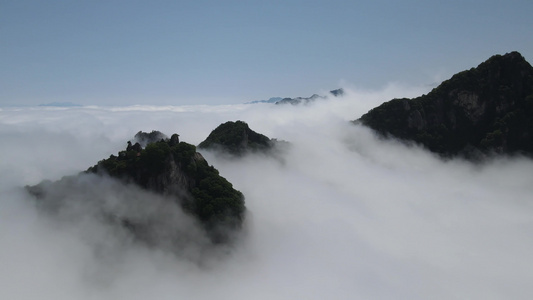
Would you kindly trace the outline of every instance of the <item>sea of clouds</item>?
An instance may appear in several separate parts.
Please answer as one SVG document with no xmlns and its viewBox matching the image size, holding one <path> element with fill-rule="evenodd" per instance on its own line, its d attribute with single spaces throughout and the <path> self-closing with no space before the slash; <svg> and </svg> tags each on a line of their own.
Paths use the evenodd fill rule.
<svg viewBox="0 0 533 300">
<path fill-rule="evenodd" d="M 459 159 L 444 161 L 419 147 L 376 138 L 369 129 L 349 123 L 373 107 L 391 98 L 418 96 L 428 90 L 391 85 L 380 92 L 349 89 L 345 96 L 302 106 L 264 104 L 215 106 L 153 106 L 52 108 L 48 107 L 0 109 L 0 297 L 4 299 L 379 299 L 532 299 L 533 291 L 533 161 L 521 157 L 495 159 L 476 165 Z M 123 149 L 136 132 L 158 130 L 168 135 L 179 133 L 181 140 L 196 145 L 222 122 L 244 120 L 254 130 L 269 137 L 289 141 L 291 146 L 281 159 L 252 154 L 241 159 L 231 159 L 208 152 L 201 152 L 245 197 L 249 212 L 243 236 L 232 248 L 210 255 L 196 255 L 194 246 L 185 255 L 176 255 L 162 249 L 146 247 L 111 229 L 82 207 L 74 215 L 55 218 L 43 213 L 22 187 L 75 174 Z M 156 196 L 114 184 L 99 184 L 95 193 L 113 199 L 138 197 L 139 201 Z"/>
</svg>

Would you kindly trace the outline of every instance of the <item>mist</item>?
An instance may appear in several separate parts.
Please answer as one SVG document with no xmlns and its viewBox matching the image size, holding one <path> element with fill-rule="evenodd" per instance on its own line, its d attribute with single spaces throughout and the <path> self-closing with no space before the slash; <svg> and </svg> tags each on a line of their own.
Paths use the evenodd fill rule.
<svg viewBox="0 0 533 300">
<path fill-rule="evenodd" d="M 0 257 L 2 261 L 0 299 L 147 299 L 325 299 L 530 299 L 533 295 L 533 237 L 531 230 L 533 223 L 533 160 L 521 157 L 493 158 L 481 164 L 474 164 L 460 159 L 444 160 L 415 145 L 377 138 L 369 129 L 349 123 L 380 103 L 396 97 L 414 97 L 426 92 L 425 88 L 412 88 L 390 85 L 377 92 L 348 88 L 346 95 L 303 106 L 284 106 L 267 104 L 212 106 L 29 108 L 3 108 L 0 113 Z M 243 235 L 235 245 L 210 254 L 201 253 L 204 240 L 193 221 L 176 215 L 184 231 L 191 232 L 192 246 L 180 254 L 136 243 L 124 232 L 109 226 L 94 216 L 92 208 L 79 205 L 57 218 L 45 213 L 23 187 L 76 174 L 124 148 L 137 131 L 159 130 L 168 136 L 178 132 L 180 140 L 197 145 L 221 122 L 243 120 L 255 131 L 292 144 L 282 158 L 252 154 L 237 160 L 206 151 L 200 151 L 207 161 L 245 195 L 248 214 Z M 144 202 L 157 196 L 111 180 L 93 177 L 84 179 L 99 186 L 86 197 L 106 199 L 102 205 L 113 205 L 123 214 L 138 214 Z M 122 198 L 137 199 L 135 209 L 123 206 Z M 68 201 L 68 188 L 58 191 Z M 158 213 L 158 208 L 150 207 L 151 217 Z"/>
</svg>

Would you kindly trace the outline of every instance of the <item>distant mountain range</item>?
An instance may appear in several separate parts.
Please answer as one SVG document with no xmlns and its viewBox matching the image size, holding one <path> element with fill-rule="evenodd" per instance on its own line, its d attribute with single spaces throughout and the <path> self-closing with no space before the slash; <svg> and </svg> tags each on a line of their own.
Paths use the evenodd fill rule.
<svg viewBox="0 0 533 300">
<path fill-rule="evenodd" d="M 283 99 L 282 97 L 271 97 L 270 99 L 266 100 L 258 100 L 244 103 L 246 104 L 250 104 L 265 103 L 275 103 Z"/>
<path fill-rule="evenodd" d="M 317 94 L 313 94 L 312 96 L 308 97 L 303 97 L 289 98 L 273 97 L 268 100 L 260 100 L 248 102 L 246 104 L 268 103 L 281 104 L 293 104 L 291 105 L 305 104 L 321 99 L 327 99 L 327 96 L 321 96 Z M 344 95 L 344 90 L 342 89 L 338 89 L 330 91 L 329 94 L 336 97 Z"/>
</svg>

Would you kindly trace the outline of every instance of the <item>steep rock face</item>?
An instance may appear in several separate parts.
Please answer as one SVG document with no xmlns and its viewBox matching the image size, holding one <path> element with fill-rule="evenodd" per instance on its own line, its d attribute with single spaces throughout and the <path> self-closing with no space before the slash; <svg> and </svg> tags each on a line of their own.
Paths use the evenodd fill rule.
<svg viewBox="0 0 533 300">
<path fill-rule="evenodd" d="M 368 126 L 383 135 L 390 135 L 403 139 L 412 140 L 425 146 L 432 151 L 448 156 L 460 154 L 471 155 L 474 149 L 481 152 L 533 154 L 533 68 L 517 51 L 508 54 L 494 56 L 475 68 L 456 74 L 426 95 L 413 99 L 394 99 L 371 110 L 355 122 Z"/>
<path fill-rule="evenodd" d="M 175 203 L 182 208 L 185 213 L 190 215 L 199 221 L 212 241 L 216 243 L 228 241 L 233 233 L 241 228 L 245 215 L 244 197 L 241 192 L 234 189 L 231 183 L 221 176 L 215 168 L 209 165 L 205 159 L 196 151 L 196 147 L 178 140 L 177 135 L 173 135 L 171 139 L 162 139 L 156 142 L 151 142 L 143 149 L 138 142 L 134 145 L 128 144 L 128 149 L 119 152 L 118 156 L 112 155 L 107 159 L 99 161 L 96 165 L 89 168 L 85 173 L 115 178 L 125 183 L 137 186 L 144 190 L 156 193 Z M 70 181 L 75 181 L 72 176 L 55 183 L 43 183 L 26 189 L 38 198 L 61 203 L 56 199 L 47 198 L 47 194 L 54 193 L 54 189 L 65 184 Z M 118 221 L 135 229 L 133 233 L 162 231 L 150 229 L 151 223 L 134 222 L 126 217 Z M 84 193 L 78 189 L 71 187 L 69 194 L 61 197 L 76 198 L 76 192 Z M 107 211 L 102 211 L 106 215 L 117 215 L 112 211 Z"/>
<path fill-rule="evenodd" d="M 198 145 L 199 148 L 208 149 L 221 150 L 234 155 L 242 155 L 249 151 L 264 151 L 272 149 L 276 141 L 269 138 L 250 129 L 247 123 L 240 121 L 234 122 L 230 121 L 220 125 L 214 130 L 210 134 L 206 139 Z"/>
</svg>

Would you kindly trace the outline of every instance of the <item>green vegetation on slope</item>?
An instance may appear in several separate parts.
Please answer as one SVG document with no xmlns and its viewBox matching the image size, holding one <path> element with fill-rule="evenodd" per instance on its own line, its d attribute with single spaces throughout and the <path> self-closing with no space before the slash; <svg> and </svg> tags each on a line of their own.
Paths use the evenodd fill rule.
<svg viewBox="0 0 533 300">
<path fill-rule="evenodd" d="M 245 212 L 244 197 L 240 191 L 234 189 L 231 183 L 221 176 L 213 166 L 208 165 L 207 161 L 197 152 L 195 146 L 184 142 L 176 142 L 173 138 L 148 144 L 145 149 L 141 149 L 137 144 L 124 151 L 119 152 L 118 156 L 112 155 L 107 159 L 99 161 L 97 165 L 89 168 L 87 172 L 97 173 L 104 172 L 113 177 L 132 182 L 144 188 L 158 193 L 175 195 L 185 211 L 195 216 L 213 236 L 215 240 L 223 239 L 218 232 L 230 229 L 236 229 L 241 227 Z"/>
<path fill-rule="evenodd" d="M 418 143 L 444 156 L 463 154 L 468 156 L 475 152 L 509 154 L 519 153 L 533 156 L 533 68 L 519 53 L 513 52 L 505 55 L 496 55 L 477 67 L 457 74 L 434 89 L 426 95 L 413 99 L 394 99 L 371 110 L 357 121 L 375 130 L 382 135 L 388 135 Z"/>
<path fill-rule="evenodd" d="M 234 155 L 241 155 L 248 151 L 267 150 L 273 148 L 273 143 L 269 138 L 250 129 L 247 123 L 240 121 L 233 122 L 229 121 L 220 125 L 214 130 L 210 134 L 206 139 L 197 146 L 200 148 L 222 150 Z"/>
</svg>

